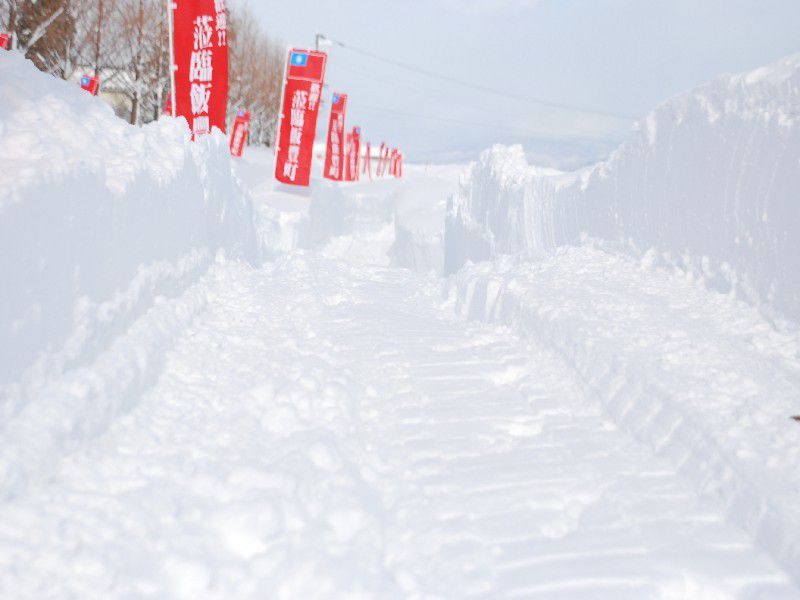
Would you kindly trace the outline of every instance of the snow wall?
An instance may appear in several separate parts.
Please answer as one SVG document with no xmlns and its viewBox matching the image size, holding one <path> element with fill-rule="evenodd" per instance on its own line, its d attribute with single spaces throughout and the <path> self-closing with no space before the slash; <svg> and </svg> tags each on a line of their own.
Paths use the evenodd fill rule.
<svg viewBox="0 0 800 600">
<path fill-rule="evenodd" d="M 74 85 L 42 74 L 16 53 L 1 53 L 0 58 L 0 278 L 0 434 L 4 439 L 3 452 L 18 452 L 18 457 L 0 456 L 0 495 L 9 491 L 11 480 L 29 467 L 32 472 L 59 444 L 100 431 L 158 371 L 159 360 L 170 339 L 204 304 L 203 294 L 190 289 L 222 253 L 257 261 L 259 252 L 250 202 L 232 176 L 226 136 L 219 134 L 191 144 L 185 120 L 166 119 L 139 129 L 119 120 L 108 106 Z"/>
<path fill-rule="evenodd" d="M 298 247 L 319 250 L 325 256 L 359 263 L 407 268 L 419 272 L 441 273 L 443 269 L 443 225 L 446 207 L 446 198 L 455 191 L 462 166 L 449 165 L 428 168 L 416 165 L 407 165 L 403 180 L 390 179 L 342 185 L 320 180 L 311 194 L 307 221 L 298 236 Z"/>
<path fill-rule="evenodd" d="M 476 262 L 504 254 L 548 252 L 559 246 L 576 244 L 587 236 L 640 254 L 656 264 L 675 265 L 700 275 L 713 288 L 735 294 L 765 309 L 800 321 L 800 54 L 743 75 L 721 76 L 709 84 L 666 101 L 635 127 L 631 137 L 606 161 L 580 174 L 553 176 L 527 164 L 522 148 L 497 146 L 487 150 L 462 179 L 459 191 L 448 203 L 445 238 L 445 273 L 453 273 L 468 261 Z"/>
</svg>

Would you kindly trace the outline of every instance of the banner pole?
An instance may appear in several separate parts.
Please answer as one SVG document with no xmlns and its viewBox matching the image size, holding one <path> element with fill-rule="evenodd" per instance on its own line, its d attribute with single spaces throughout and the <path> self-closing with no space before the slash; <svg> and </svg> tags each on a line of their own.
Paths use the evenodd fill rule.
<svg viewBox="0 0 800 600">
<path fill-rule="evenodd" d="M 167 4 L 169 43 L 169 49 L 170 65 L 169 65 L 171 104 L 171 112 L 173 119 L 176 115 L 176 106 L 177 102 L 176 93 L 175 70 L 174 39 L 174 20 L 173 11 L 176 5 L 172 0 L 166 0 Z"/>
<path fill-rule="evenodd" d="M 283 116 L 283 108 L 285 97 L 285 93 L 287 82 L 287 74 L 288 64 L 290 57 L 291 49 L 291 45 L 287 45 L 286 55 L 284 63 L 281 94 L 279 108 L 279 113 L 276 128 L 275 141 L 273 150 L 275 155 L 277 155 L 280 141 L 280 134 Z"/>
</svg>

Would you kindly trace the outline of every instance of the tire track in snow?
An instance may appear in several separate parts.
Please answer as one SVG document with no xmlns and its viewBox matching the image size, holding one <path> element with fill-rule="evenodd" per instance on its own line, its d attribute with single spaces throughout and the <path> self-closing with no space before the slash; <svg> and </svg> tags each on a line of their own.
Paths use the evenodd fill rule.
<svg viewBox="0 0 800 600">
<path fill-rule="evenodd" d="M 348 593 L 371 597 L 512 597 L 574 598 L 797 597 L 787 578 L 741 531 L 729 525 L 666 464 L 613 425 L 596 402 L 586 397 L 568 366 L 541 347 L 516 340 L 506 329 L 465 324 L 437 308 L 436 283 L 404 271 L 348 266 L 299 253 L 258 271 L 234 262 L 217 270 L 207 292 L 209 306 L 168 353 L 163 375 L 133 409 L 84 451 L 63 459 L 51 484 L 0 505 L 0 596 L 13 591 L 15 597 L 139 596 L 184 598 L 339 597 Z"/>
<path fill-rule="evenodd" d="M 755 310 L 714 292 L 678 273 L 650 269 L 627 258 L 587 246 L 560 249 L 555 255 L 527 264 L 511 260 L 474 266 L 453 279 L 457 311 L 474 320 L 510 325 L 517 334 L 544 343 L 575 369 L 585 390 L 603 404 L 613 421 L 670 463 L 731 522 L 741 527 L 785 569 L 798 585 L 800 548 L 800 499 L 797 474 L 800 463 L 796 428 L 788 418 L 797 404 L 800 376 L 796 327 L 771 327 Z"/>
</svg>

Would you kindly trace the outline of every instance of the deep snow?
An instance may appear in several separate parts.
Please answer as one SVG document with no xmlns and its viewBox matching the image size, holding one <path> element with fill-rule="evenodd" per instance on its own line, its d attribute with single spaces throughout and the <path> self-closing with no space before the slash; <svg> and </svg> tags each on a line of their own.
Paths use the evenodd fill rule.
<svg viewBox="0 0 800 600">
<path fill-rule="evenodd" d="M 409 165 L 404 179 L 337 185 L 317 179 L 308 197 L 273 188 L 269 153 L 250 150 L 243 161 L 230 162 L 223 138 L 189 145 L 179 125 L 165 121 L 140 130 L 122 124 L 98 101 L 6 54 L 0 56 L 0 130 L 5 187 L 0 186 L 0 280 L 0 352 L 0 598 L 500 597 L 583 598 L 799 598 L 800 582 L 800 426 L 788 417 L 800 413 L 800 333 L 794 322 L 766 320 L 764 306 L 784 314 L 794 280 L 753 304 L 719 292 L 690 266 L 728 263 L 745 273 L 761 264 L 763 255 L 719 242 L 706 262 L 693 246 L 678 266 L 662 256 L 681 245 L 672 233 L 647 253 L 617 243 L 631 221 L 659 202 L 643 194 L 641 208 L 616 212 L 621 229 L 591 229 L 589 205 L 606 178 L 622 183 L 643 160 L 649 173 L 664 173 L 656 132 L 652 147 L 630 142 L 608 163 L 578 176 L 535 171 L 499 147 L 470 168 Z M 797 99 L 793 58 L 758 74 L 720 80 L 710 88 L 664 106 L 690 106 L 707 95 L 728 111 L 705 124 L 689 119 L 677 137 L 715 138 L 719 121 L 759 131 L 766 141 L 795 140 L 794 119 L 774 116 Z M 775 248 L 791 248 L 791 212 L 781 223 L 763 220 L 759 235 Z M 775 164 L 764 149 L 764 162 L 740 162 L 741 180 L 760 180 L 751 170 Z M 798 146 L 785 143 L 780 160 L 798 161 Z M 790 191 L 798 189 L 791 169 L 777 176 Z M 794 275 L 795 256 L 780 255 L 780 268 Z M 671 122 L 664 107 L 656 112 L 661 133 Z M 680 189 L 692 196 L 700 179 L 688 177 Z M 727 156 L 721 146 L 710 144 L 709 156 Z M 711 212 L 729 204 L 711 195 Z M 730 229 L 708 227 L 722 241 Z M 756 232 L 750 219 L 735 225 Z"/>
<path fill-rule="evenodd" d="M 120 413 L 128 409 L 158 373 L 166 348 L 204 303 L 202 292 L 191 287 L 221 251 L 257 264 L 259 251 L 250 202 L 231 176 L 226 139 L 220 135 L 192 145 L 181 123 L 167 120 L 138 129 L 121 122 L 109 107 L 71 84 L 40 74 L 17 53 L 3 53 L 0 68 L 0 227 L 0 385 L 3 393 L 0 403 L 0 497 L 14 494 L 17 479 L 46 475 L 57 455 L 103 430 Z"/>
<path fill-rule="evenodd" d="M 714 503 L 697 495 L 669 462 L 618 429 L 595 399 L 581 388 L 570 365 L 539 343 L 517 340 L 503 328 L 467 325 L 442 308 L 437 280 L 399 269 L 354 264 L 296 252 L 256 271 L 236 262 L 216 265 L 203 281 L 209 304 L 173 345 L 157 383 L 100 437 L 60 461 L 52 480 L 0 505 L 0 592 L 18 596 L 220 598 L 447 597 L 710 598 L 796 598 L 787 576 L 739 528 L 725 522 Z"/>
<path fill-rule="evenodd" d="M 577 174 L 551 176 L 527 164 L 521 147 L 496 147 L 486 152 L 471 168 L 448 210 L 447 272 L 454 272 L 468 260 L 477 261 L 512 252 L 546 252 L 563 245 L 578 243 L 583 235 L 612 242 L 638 256 L 650 252 L 655 260 L 693 272 L 719 291 L 729 291 L 770 313 L 800 319 L 800 131 L 800 54 L 746 74 L 725 76 L 662 103 L 638 126 L 627 141 L 606 161 Z"/>
</svg>

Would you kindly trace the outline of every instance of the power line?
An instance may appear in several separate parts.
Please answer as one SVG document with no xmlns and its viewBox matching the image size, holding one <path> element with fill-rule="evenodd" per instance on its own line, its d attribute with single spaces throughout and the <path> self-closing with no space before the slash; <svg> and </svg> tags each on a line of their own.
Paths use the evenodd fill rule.
<svg viewBox="0 0 800 600">
<path fill-rule="evenodd" d="M 523 95 L 497 89 L 484 85 L 460 79 L 413 65 L 387 57 L 317 34 L 319 39 L 324 39 L 337 46 L 385 63 L 432 78 L 444 81 L 467 88 L 484 92 L 511 99 L 553 108 L 629 121 L 637 119 L 638 117 L 577 105 L 552 101 L 544 98 Z"/>
<path fill-rule="evenodd" d="M 365 104 L 353 99 L 353 107 L 358 110 L 420 120 L 448 123 L 471 127 L 478 127 L 525 137 L 553 140 L 574 140 L 601 143 L 619 139 L 618 135 L 590 136 L 584 136 L 572 134 L 543 132 L 525 128 L 485 122 L 473 119 L 448 117 L 410 112 L 405 109 L 395 109 L 390 107 Z M 396 78 L 383 77 L 373 75 L 369 69 L 355 64 L 351 74 L 363 75 L 371 80 L 375 80 L 410 89 L 417 94 L 431 95 L 432 90 L 418 84 L 400 81 Z M 441 92 L 434 92 L 434 96 L 442 96 Z"/>
<path fill-rule="evenodd" d="M 611 138 L 595 138 L 552 133 L 536 132 L 528 130 L 516 129 L 488 123 L 463 120 L 447 117 L 432 116 L 375 106 L 365 105 L 358 103 L 356 107 L 360 110 L 372 111 L 395 116 L 412 118 L 477 127 L 481 127 L 512 134 L 554 140 L 570 139 L 577 141 L 597 142 L 598 143 L 611 141 Z"/>
</svg>

